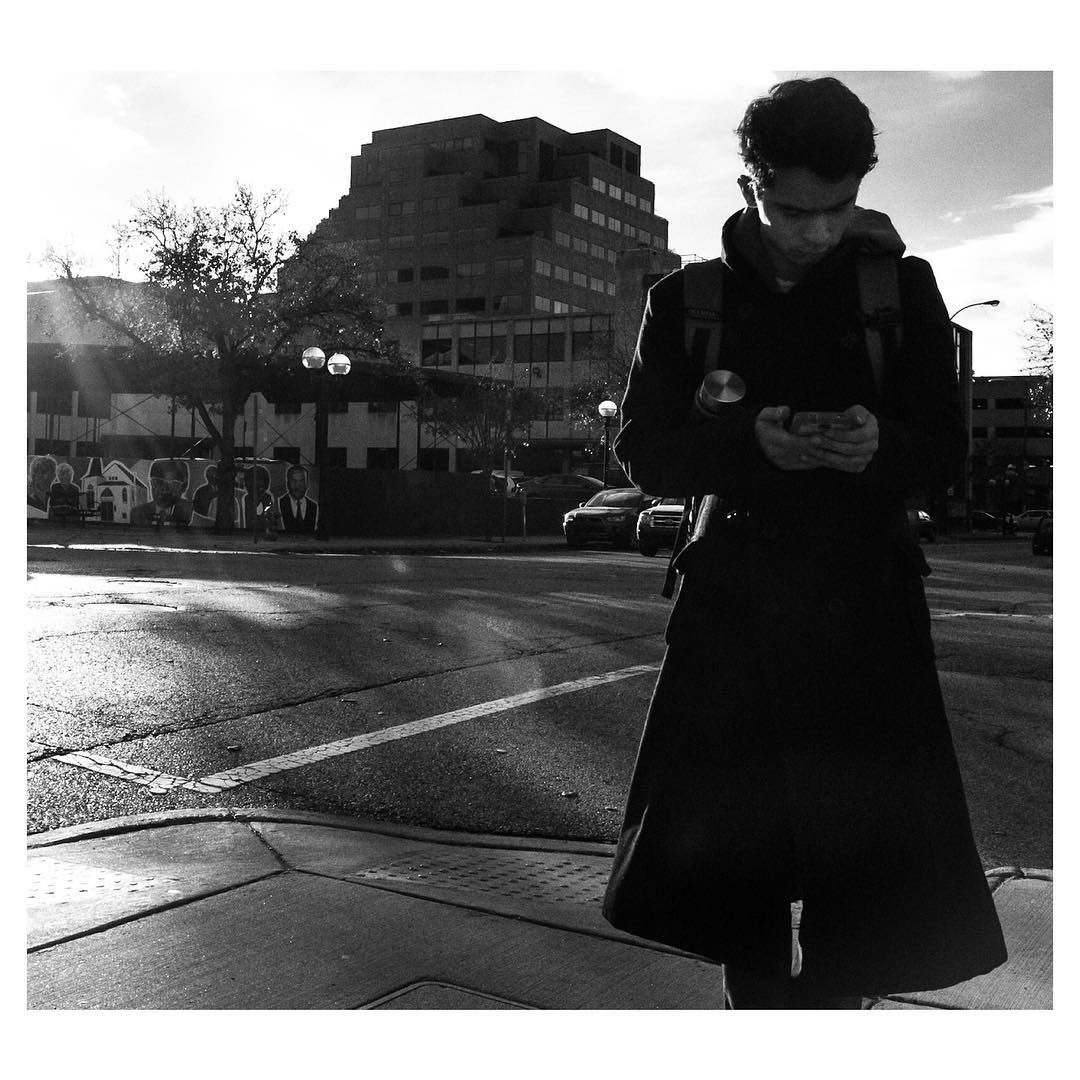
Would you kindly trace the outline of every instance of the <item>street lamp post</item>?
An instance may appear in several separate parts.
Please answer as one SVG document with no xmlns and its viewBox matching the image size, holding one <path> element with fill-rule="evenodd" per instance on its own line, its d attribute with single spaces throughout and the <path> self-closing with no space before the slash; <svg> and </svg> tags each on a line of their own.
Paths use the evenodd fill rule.
<svg viewBox="0 0 1080 1080">
<path fill-rule="evenodd" d="M 605 489 L 608 485 L 608 467 L 610 444 L 610 427 L 611 421 L 618 412 L 618 406 L 612 400 L 605 400 L 599 404 L 598 411 L 604 422 L 604 448 L 603 471 L 603 484 Z"/>
<path fill-rule="evenodd" d="M 970 504 L 972 496 L 971 457 L 973 449 L 972 428 L 972 396 L 973 386 L 972 331 L 953 323 L 953 329 L 957 352 L 957 371 L 961 400 L 962 420 L 966 435 L 966 452 L 960 486 L 966 512 L 970 512 Z M 959 313 L 970 308 L 982 306 L 996 307 L 1001 303 L 997 298 L 966 304 L 949 315 L 950 324 Z"/>
<path fill-rule="evenodd" d="M 327 507 L 329 485 L 326 481 L 328 430 L 327 387 L 327 376 L 347 375 L 351 368 L 351 360 L 343 353 L 335 353 L 328 360 L 320 348 L 313 346 L 304 350 L 301 360 L 304 367 L 315 373 L 317 386 L 315 428 L 315 465 L 319 473 L 319 506 L 315 537 L 324 541 L 329 535 Z"/>
<path fill-rule="evenodd" d="M 1000 304 L 1000 300 L 995 299 L 975 302 L 963 306 L 949 316 L 951 322 L 961 312 L 970 308 L 980 306 L 988 306 L 995 307 Z"/>
</svg>

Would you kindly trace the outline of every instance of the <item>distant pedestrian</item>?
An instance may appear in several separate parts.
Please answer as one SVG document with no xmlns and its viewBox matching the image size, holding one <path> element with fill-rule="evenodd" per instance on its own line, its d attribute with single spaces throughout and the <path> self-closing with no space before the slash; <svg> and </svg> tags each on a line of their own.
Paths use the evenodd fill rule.
<svg viewBox="0 0 1080 1080">
<path fill-rule="evenodd" d="M 648 713 L 603 913 L 615 927 L 724 962 L 729 1004 L 741 1008 L 856 1008 L 863 997 L 947 986 L 991 970 L 1006 958 L 1002 934 L 975 845 L 935 669 L 929 614 L 921 578 L 929 568 L 906 528 L 905 499 L 945 486 L 965 453 L 949 319 L 927 262 L 909 257 L 886 216 L 855 206 L 862 179 L 877 161 L 872 121 L 864 104 L 835 78 L 784 82 L 750 105 L 740 127 L 745 207 L 724 225 L 716 293 L 704 307 L 685 299 L 686 269 L 672 273 L 651 288 L 613 450 L 634 483 L 647 492 L 694 497 L 691 538 L 676 560 L 680 588 L 665 632 L 668 647 Z M 902 333 L 890 342 L 880 388 L 869 357 L 855 267 L 861 253 L 876 253 L 896 266 Z M 732 391 L 711 418 L 697 418 L 693 404 L 703 372 L 686 327 L 705 310 L 723 313 L 719 368 Z M 788 428 L 793 412 L 841 413 L 803 435 Z M 800 952 L 792 948 L 791 918 L 794 903 L 801 902 Z"/>
</svg>

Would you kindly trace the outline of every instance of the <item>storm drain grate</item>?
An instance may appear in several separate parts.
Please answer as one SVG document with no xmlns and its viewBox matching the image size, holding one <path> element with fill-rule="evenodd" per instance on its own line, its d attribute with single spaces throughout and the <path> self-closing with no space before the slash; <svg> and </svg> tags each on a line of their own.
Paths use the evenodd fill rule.
<svg viewBox="0 0 1080 1080">
<path fill-rule="evenodd" d="M 542 858 L 532 854 L 512 852 L 465 851 L 434 855 L 425 851 L 405 855 L 389 862 L 356 870 L 350 876 L 363 880 L 399 883 L 483 893 L 495 893 L 508 898 L 521 898 L 545 902 L 595 903 L 603 898 L 610 870 L 610 861 L 584 862 L 561 856 Z"/>
<path fill-rule="evenodd" d="M 47 858 L 36 858 L 28 868 L 27 902 L 31 904 L 52 904 L 91 899 L 107 894 L 140 892 L 163 885 L 177 884 L 180 880 L 175 878 L 138 876 L 120 871 L 77 865 Z"/>
</svg>

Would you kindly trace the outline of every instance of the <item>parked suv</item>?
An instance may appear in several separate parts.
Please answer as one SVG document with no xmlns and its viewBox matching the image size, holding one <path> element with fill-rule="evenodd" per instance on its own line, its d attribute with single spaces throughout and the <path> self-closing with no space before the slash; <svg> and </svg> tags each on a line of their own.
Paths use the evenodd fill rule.
<svg viewBox="0 0 1080 1080">
<path fill-rule="evenodd" d="M 608 541 L 618 547 L 629 548 L 633 543 L 636 533 L 636 524 L 639 513 L 653 499 L 636 488 L 610 488 L 601 491 L 577 508 L 568 512 L 563 518 L 563 530 L 569 547 L 581 547 L 591 541 Z"/>
<path fill-rule="evenodd" d="M 685 500 L 680 497 L 665 497 L 656 500 L 643 511 L 638 518 L 637 531 L 638 549 L 643 556 L 655 556 L 660 547 L 669 548 L 673 545 L 684 510 Z"/>
</svg>

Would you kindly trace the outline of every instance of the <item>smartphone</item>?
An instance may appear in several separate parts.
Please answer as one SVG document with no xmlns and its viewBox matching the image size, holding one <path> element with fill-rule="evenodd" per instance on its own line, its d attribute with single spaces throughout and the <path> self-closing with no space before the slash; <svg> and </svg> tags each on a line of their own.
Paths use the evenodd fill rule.
<svg viewBox="0 0 1080 1080">
<path fill-rule="evenodd" d="M 790 426 L 790 433 L 797 435 L 828 434 L 829 430 L 851 430 L 858 426 L 854 416 L 840 412 L 798 412 L 792 419 Z"/>
</svg>

